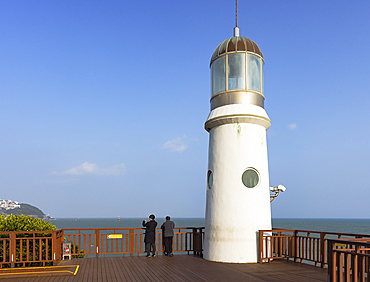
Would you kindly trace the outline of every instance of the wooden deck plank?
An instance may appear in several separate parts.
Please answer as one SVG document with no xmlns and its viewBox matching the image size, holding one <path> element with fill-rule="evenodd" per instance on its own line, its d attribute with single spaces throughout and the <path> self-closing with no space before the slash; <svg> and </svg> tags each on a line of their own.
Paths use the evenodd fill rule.
<svg viewBox="0 0 370 282">
<path fill-rule="evenodd" d="M 73 280 L 71 279 L 74 279 L 74 276 L 66 276 L 63 278 L 60 279 L 62 280 L 54 280 L 57 282 L 72 282 Z"/>
<path fill-rule="evenodd" d="M 106 281 L 108 279 L 107 274 L 107 268 L 106 263 L 107 261 L 103 258 L 98 258 L 96 259 L 92 259 L 92 261 L 97 263 L 97 265 L 95 267 L 100 270 L 100 277 L 98 280 L 98 281 Z"/>
<path fill-rule="evenodd" d="M 111 282 L 120 281 L 117 277 L 118 272 L 114 269 L 113 265 L 115 260 L 118 260 L 115 258 L 107 258 L 103 260 L 107 262 L 107 277 L 108 281 L 113 281 Z"/>
<path fill-rule="evenodd" d="M 153 268 L 157 270 L 160 270 L 160 275 L 158 278 L 162 281 L 190 281 L 185 279 L 190 279 L 191 276 L 189 275 L 188 274 L 186 278 L 183 274 L 184 274 L 183 270 L 184 268 L 182 264 L 174 263 L 173 257 L 160 256 L 159 258 L 155 258 L 149 260 L 148 263 L 148 267 Z M 180 267 L 181 271 L 178 271 Z"/>
<path fill-rule="evenodd" d="M 129 262 L 125 260 L 128 259 L 130 259 L 130 257 L 125 257 L 123 261 L 120 257 L 120 262 L 121 270 L 124 271 L 125 275 L 126 281 L 135 281 L 136 278 L 135 278 L 133 273 L 130 268 Z"/>
<path fill-rule="evenodd" d="M 152 267 L 149 263 L 151 259 L 156 259 L 154 258 L 141 257 L 132 257 L 129 262 L 128 261 L 130 270 L 132 269 L 136 269 L 139 271 L 135 271 L 135 280 L 132 281 L 148 281 L 149 278 L 152 281 L 160 281 L 158 276 L 157 269 L 152 268 Z M 140 266 L 145 266 L 141 268 Z M 140 263 L 137 262 L 139 261 Z"/>
<path fill-rule="evenodd" d="M 119 264 L 120 260 L 118 259 L 112 259 L 113 266 L 113 270 L 116 274 L 116 279 L 117 277 L 118 281 L 124 281 L 125 279 L 123 271 L 122 272 L 119 266 Z"/>
<path fill-rule="evenodd" d="M 128 266 L 124 261 L 120 260 L 119 261 L 119 267 L 120 265 L 119 269 L 123 272 L 125 281 L 133 281 L 133 277 L 130 270 Z"/>
<path fill-rule="evenodd" d="M 81 265 L 80 265 L 78 273 L 75 275 L 79 278 L 78 281 L 85 282 L 89 281 L 88 280 L 88 276 L 90 271 L 90 267 L 91 261 L 90 259 L 86 259 L 86 262 L 83 262 L 83 265 L 84 271 L 81 271 Z"/>
<path fill-rule="evenodd" d="M 6 279 L 0 279 L 0 282 L 4 281 L 19 282 L 67 282 L 86 281 L 93 282 L 97 281 L 101 282 L 130 281 L 257 281 L 300 281 L 305 282 L 318 281 L 327 282 L 327 270 L 308 265 L 298 263 L 282 261 L 274 261 L 270 263 L 260 264 L 236 264 L 220 263 L 207 261 L 201 258 L 189 255 L 177 255 L 170 257 L 160 255 L 154 258 L 147 258 L 142 256 L 126 257 L 94 258 L 87 258 L 74 259 L 70 261 L 63 261 L 60 265 L 79 265 L 79 270 L 75 276 L 26 277 Z"/>
<path fill-rule="evenodd" d="M 147 259 L 148 258 L 142 258 L 143 260 L 141 265 L 141 269 L 140 270 L 140 266 L 136 264 L 135 263 L 131 258 L 130 261 L 122 260 L 123 264 L 127 264 L 128 271 L 133 274 L 131 280 L 128 281 L 147 281 L 146 273 L 145 272 L 149 269 L 148 266 L 145 265 L 146 261 L 143 261 Z M 138 271 L 132 271 L 133 269 L 134 269 Z M 153 279 L 153 281 L 158 281 L 155 279 Z"/>
<path fill-rule="evenodd" d="M 159 278 L 163 281 L 185 281 L 181 274 L 182 273 L 179 273 L 175 267 L 171 267 L 172 259 L 169 257 L 164 257 L 162 256 L 163 259 L 155 259 L 155 261 L 149 261 L 149 264 L 154 266 L 153 267 L 156 269 L 161 269 Z"/>
</svg>

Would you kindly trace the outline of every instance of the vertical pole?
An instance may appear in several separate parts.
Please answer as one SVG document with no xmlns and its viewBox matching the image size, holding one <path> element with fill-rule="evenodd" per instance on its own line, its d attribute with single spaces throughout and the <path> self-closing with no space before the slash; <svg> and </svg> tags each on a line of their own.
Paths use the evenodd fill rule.
<svg viewBox="0 0 370 282">
<path fill-rule="evenodd" d="M 203 245 L 204 231 L 201 227 L 200 230 L 200 246 L 201 256 L 203 259 Z"/>
<path fill-rule="evenodd" d="M 96 254 L 96 258 L 99 258 L 99 254 L 100 238 L 100 231 L 99 229 L 95 229 L 95 240 Z"/>
<path fill-rule="evenodd" d="M 53 232 L 52 230 L 52 256 L 53 266 L 57 265 L 56 264 L 56 243 L 57 245 L 56 236 L 56 232 L 58 232 L 54 230 Z"/>
<path fill-rule="evenodd" d="M 236 1 L 236 28 L 238 26 L 237 23 L 237 0 Z"/>
<path fill-rule="evenodd" d="M 298 262 L 299 253 L 299 249 L 298 242 L 299 244 L 298 231 L 296 230 L 294 230 L 294 238 L 295 244 L 294 249 L 295 247 L 294 256 L 294 261 L 297 262 Z"/>
<path fill-rule="evenodd" d="M 195 232 L 195 228 L 193 228 L 193 254 L 195 255 L 197 254 L 196 250 L 197 246 L 197 242 Z"/>
<path fill-rule="evenodd" d="M 332 248 L 333 243 L 331 241 L 327 241 L 328 253 L 328 282 L 330 282 L 334 281 L 333 278 L 333 273 L 332 257 L 333 253 Z"/>
<path fill-rule="evenodd" d="M 321 246 L 320 247 L 321 250 L 319 251 L 321 252 L 320 256 L 321 264 L 321 268 L 325 268 L 325 264 L 327 263 L 327 243 L 325 243 L 326 241 L 326 233 L 320 233 Z"/>
<path fill-rule="evenodd" d="M 338 264 L 337 274 L 339 281 L 339 282 L 343 282 L 343 269 L 344 253 L 339 253 L 338 256 L 339 261 L 338 261 L 337 265 Z"/>
<path fill-rule="evenodd" d="M 259 262 L 262 263 L 263 253 L 263 231 L 259 230 L 259 256 L 260 254 Z"/>
<path fill-rule="evenodd" d="M 14 268 L 14 262 L 16 258 L 16 235 L 14 231 L 13 231 L 11 232 L 10 233 L 10 248 L 9 257 L 10 255 L 11 268 Z"/>
<path fill-rule="evenodd" d="M 337 252 L 334 252 L 335 246 L 334 248 L 335 244 L 333 243 L 331 243 L 332 247 L 330 249 L 331 255 L 330 253 L 331 261 L 330 265 L 331 269 L 331 277 L 332 281 L 337 281 Z"/>
<path fill-rule="evenodd" d="M 129 235 L 130 233 L 130 256 L 133 256 L 134 250 L 134 229 L 131 228 L 130 231 Z"/>
<path fill-rule="evenodd" d="M 355 245 L 355 253 L 352 257 L 352 281 L 357 282 L 358 280 L 358 273 L 359 267 L 358 269 L 358 264 L 359 258 L 358 260 L 359 246 L 357 245 Z"/>
<path fill-rule="evenodd" d="M 59 240 L 59 244 L 61 245 L 58 245 L 58 249 L 59 248 L 57 253 L 58 255 L 58 263 L 62 258 L 61 259 L 63 252 L 63 243 L 65 238 L 64 235 L 64 229 L 61 230 L 61 235 L 59 236 L 61 236 Z"/>
</svg>

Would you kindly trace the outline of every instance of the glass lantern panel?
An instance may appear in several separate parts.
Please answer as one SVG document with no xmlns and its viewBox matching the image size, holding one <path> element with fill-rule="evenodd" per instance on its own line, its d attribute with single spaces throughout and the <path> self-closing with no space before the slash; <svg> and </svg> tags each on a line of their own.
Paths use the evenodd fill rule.
<svg viewBox="0 0 370 282">
<path fill-rule="evenodd" d="M 245 90 L 245 53 L 231 53 L 233 54 L 228 54 L 228 90 L 241 89 Z"/>
<path fill-rule="evenodd" d="M 256 91 L 261 92 L 260 65 L 260 58 L 254 55 L 250 54 L 248 54 L 248 81 L 247 86 L 248 84 L 248 90 L 252 90 Z"/>
<path fill-rule="evenodd" d="M 226 91 L 226 79 L 225 66 L 226 56 L 222 56 L 215 60 L 212 65 L 213 71 L 213 95 L 214 95 L 221 92 Z"/>
</svg>

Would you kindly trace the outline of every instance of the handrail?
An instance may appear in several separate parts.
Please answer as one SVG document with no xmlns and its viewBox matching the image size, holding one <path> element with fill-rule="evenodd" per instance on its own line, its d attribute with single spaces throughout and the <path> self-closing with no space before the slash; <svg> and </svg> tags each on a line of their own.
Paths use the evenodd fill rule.
<svg viewBox="0 0 370 282">
<path fill-rule="evenodd" d="M 369 280 L 370 274 L 370 269 L 369 265 L 370 257 L 370 239 L 368 238 L 358 239 L 328 239 L 328 281 L 332 282 L 343 281 L 362 281 Z"/>
<path fill-rule="evenodd" d="M 62 230 L 54 230 L 50 231 L 22 231 L 0 232 L 0 268 L 7 267 L 21 266 L 40 265 L 44 266 L 47 264 L 54 264 L 59 261 L 60 253 L 57 242 L 60 242 L 62 237 Z"/>
<path fill-rule="evenodd" d="M 83 257 L 136 256 L 145 253 L 144 234 L 145 230 L 141 228 L 82 228 L 80 229 L 63 229 L 52 231 L 34 231 L 0 232 L 0 268 L 36 265 L 44 266 L 58 263 L 63 258 L 62 245 L 65 240 L 72 243 L 70 256 L 75 257 Z M 271 230 L 259 230 L 260 262 L 269 262 L 275 259 L 283 259 L 303 263 L 309 263 L 322 268 L 327 267 L 334 269 L 332 264 L 342 261 L 344 264 L 344 257 L 349 256 L 354 258 L 351 264 L 355 265 L 356 261 L 365 262 L 365 267 L 357 269 L 365 269 L 370 278 L 368 258 L 370 254 L 370 235 L 302 230 L 286 229 L 273 229 Z M 180 227 L 174 229 L 173 252 L 192 254 L 203 256 L 204 227 Z M 163 252 L 163 246 L 162 229 L 156 228 L 156 254 Z M 346 249 L 334 247 L 337 243 L 347 244 Z"/>
<path fill-rule="evenodd" d="M 129 255 L 139 255 L 146 252 L 144 242 L 144 228 L 82 228 L 80 229 L 64 229 L 48 231 L 22 231 L 0 232 L 0 268 L 7 267 L 15 267 L 56 265 L 59 261 L 63 259 L 63 253 L 62 248 L 63 242 L 68 241 L 72 244 L 70 252 L 71 257 L 112 256 L 120 255 L 124 256 Z M 204 231 L 204 227 L 181 227 L 179 228 L 174 228 L 173 252 L 192 253 L 198 256 L 202 256 L 202 251 Z M 163 248 L 162 229 L 156 228 L 156 244 L 157 248 L 156 253 L 163 252 Z"/>
<path fill-rule="evenodd" d="M 296 262 L 314 264 L 315 266 L 323 268 L 328 266 L 328 249 L 327 240 L 330 239 L 344 239 L 343 238 L 355 240 L 363 238 L 366 239 L 370 239 L 370 235 L 364 234 L 356 234 L 333 232 L 328 232 L 304 230 L 282 229 L 273 229 L 271 230 L 260 230 L 259 235 L 260 262 L 269 262 L 274 259 L 281 259 L 292 260 Z"/>
</svg>

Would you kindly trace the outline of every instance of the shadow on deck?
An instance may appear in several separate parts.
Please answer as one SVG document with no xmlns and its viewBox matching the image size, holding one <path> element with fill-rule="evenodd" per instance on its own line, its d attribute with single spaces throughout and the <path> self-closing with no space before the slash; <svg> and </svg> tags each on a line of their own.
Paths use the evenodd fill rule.
<svg viewBox="0 0 370 282">
<path fill-rule="evenodd" d="M 270 263 L 260 264 L 234 264 L 210 262 L 198 257 L 189 255 L 176 255 L 173 257 L 167 257 L 160 255 L 154 258 L 138 257 L 87 258 L 75 259 L 68 261 L 62 261 L 58 266 L 79 265 L 76 275 L 64 276 L 52 275 L 52 282 L 87 281 L 105 281 L 109 282 L 122 281 L 303 281 L 327 281 L 327 270 L 308 265 L 291 262 L 287 262 L 284 260 L 276 260 Z M 51 277 L 19 277 L 14 276 L 10 281 L 25 281 L 29 282 L 50 281 Z"/>
</svg>

